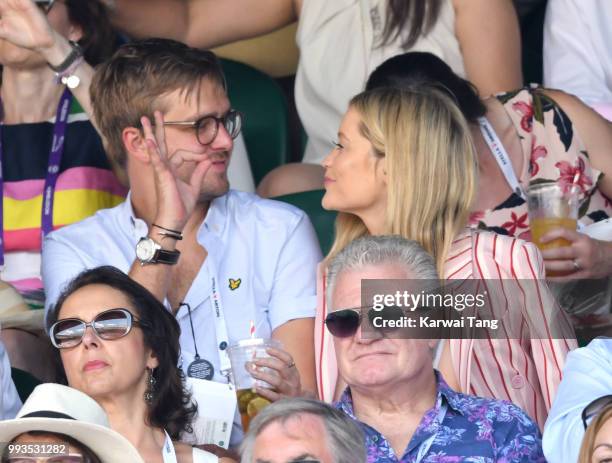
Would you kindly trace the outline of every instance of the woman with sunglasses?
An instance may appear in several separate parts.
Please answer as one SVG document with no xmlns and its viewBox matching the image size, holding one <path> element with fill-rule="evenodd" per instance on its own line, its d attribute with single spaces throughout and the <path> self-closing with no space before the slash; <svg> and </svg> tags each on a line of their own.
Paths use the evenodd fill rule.
<svg viewBox="0 0 612 463">
<path fill-rule="evenodd" d="M 572 328 L 564 315 L 558 311 L 543 280 L 543 264 L 535 246 L 513 238 L 470 229 L 467 225 L 477 186 L 477 160 L 467 122 L 451 99 L 437 89 L 424 87 L 418 90 L 379 89 L 354 96 L 342 122 L 335 147 L 323 162 L 326 172 L 323 208 L 340 211 L 336 224 L 336 238 L 327 260 L 332 258 L 354 239 L 363 235 L 397 234 L 420 243 L 435 259 L 439 274 L 446 279 L 510 280 L 503 285 L 493 282 L 491 308 L 509 316 L 512 321 L 530 329 L 508 332 L 507 339 L 480 340 L 454 339 L 444 344 L 439 367 L 450 386 L 460 392 L 512 401 L 523 409 L 542 427 L 559 381 L 566 352 L 575 346 Z M 328 313 L 322 296 L 319 303 L 315 344 L 319 393 L 324 400 L 333 400 L 339 391 L 333 343 L 321 325 Z M 534 325 L 541 329 L 536 333 L 530 330 Z M 324 285 L 320 284 L 320 295 L 325 293 Z"/>
<path fill-rule="evenodd" d="M 578 463 L 604 463 L 612 461 L 612 396 L 608 396 L 598 399 L 592 405 L 596 405 L 598 409 L 595 414 L 591 423 L 586 428 L 586 421 L 584 422 L 586 430 L 579 453 Z M 585 416 L 583 412 L 583 420 Z"/>
<path fill-rule="evenodd" d="M 88 102 L 87 88 L 79 85 L 84 60 L 94 66 L 111 55 L 116 38 L 108 20 L 104 5 L 98 0 L 42 0 L 38 1 L 2 0 L 0 6 L 0 63 L 2 67 L 0 89 L 2 111 L 0 117 L 0 196 L 3 205 L 0 209 L 0 279 L 13 284 L 32 306 L 40 308 L 44 300 L 40 271 L 41 238 L 53 230 L 81 220 L 100 209 L 114 206 L 122 201 L 126 191 L 112 172 L 99 136 L 87 116 Z M 2 335 L 13 365 L 28 370 L 41 380 L 54 380 L 54 373 L 49 367 L 51 363 L 37 360 L 48 350 L 47 343 L 37 336 L 21 330 L 3 330 Z M 15 38 L 29 38 L 28 30 L 23 23 L 14 21 L 14 10 L 33 9 L 32 21 L 37 20 L 50 36 L 62 37 L 66 46 L 65 56 L 50 56 L 41 50 L 32 50 Z"/>
<path fill-rule="evenodd" d="M 144 460 L 148 462 L 197 463 L 218 461 L 217 456 L 176 442 L 189 427 L 197 410 L 184 387 L 182 374 L 178 366 L 180 329 L 176 320 L 150 292 L 114 267 L 100 267 L 84 272 L 70 283 L 49 315 L 49 335 L 54 346 L 58 349 L 69 385 L 89 395 L 99 403 L 108 415 L 111 427 L 129 440 L 138 450 Z"/>
</svg>

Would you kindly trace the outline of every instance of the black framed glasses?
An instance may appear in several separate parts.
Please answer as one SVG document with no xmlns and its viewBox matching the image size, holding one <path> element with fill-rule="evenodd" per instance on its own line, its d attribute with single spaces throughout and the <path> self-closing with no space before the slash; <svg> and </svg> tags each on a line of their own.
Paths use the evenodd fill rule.
<svg viewBox="0 0 612 463">
<path fill-rule="evenodd" d="M 594 400 L 585 407 L 582 412 L 581 416 L 584 428 L 586 430 L 590 421 L 600 413 L 603 409 L 612 404 L 612 395 L 607 395 L 598 398 Z"/>
<path fill-rule="evenodd" d="M 217 136 L 220 124 L 222 124 L 232 139 L 235 139 L 241 131 L 243 120 L 243 114 L 235 110 L 231 110 L 223 116 L 219 117 L 211 115 L 205 116 L 195 121 L 165 121 L 163 125 L 169 125 L 190 127 L 195 130 L 197 139 L 200 144 L 204 146 L 211 145 Z"/>
<path fill-rule="evenodd" d="M 56 1 L 57 0 L 35 0 L 35 4 L 46 14 L 50 13 L 49 12 L 53 7 Z"/>
<path fill-rule="evenodd" d="M 398 328 L 383 327 L 379 328 L 375 327 L 373 322 L 375 317 L 382 317 L 385 321 L 390 320 L 399 321 L 404 314 L 404 310 L 400 307 L 394 306 L 387 306 L 379 311 L 370 306 L 362 307 L 340 309 L 329 313 L 324 321 L 330 333 L 335 337 L 344 338 L 353 336 L 357 331 L 362 322 L 364 312 L 367 312 L 369 323 L 374 329 L 384 335 L 397 330 Z"/>
<path fill-rule="evenodd" d="M 56 348 L 61 349 L 75 347 L 81 343 L 86 331 L 87 327 L 91 327 L 98 338 L 105 340 L 114 340 L 119 339 L 127 335 L 133 326 L 143 326 L 127 309 L 121 308 L 113 308 L 100 313 L 89 323 L 83 321 L 77 318 L 70 318 L 59 320 L 52 325 L 49 331 L 49 335 L 52 343 Z"/>
</svg>

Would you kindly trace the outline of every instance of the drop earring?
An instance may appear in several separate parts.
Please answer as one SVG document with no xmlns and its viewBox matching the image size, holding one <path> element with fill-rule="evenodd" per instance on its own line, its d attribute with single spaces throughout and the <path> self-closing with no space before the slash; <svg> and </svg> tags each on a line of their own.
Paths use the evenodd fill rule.
<svg viewBox="0 0 612 463">
<path fill-rule="evenodd" d="M 150 405 L 152 404 L 155 394 L 156 388 L 156 384 L 157 380 L 154 376 L 154 369 L 147 367 L 146 370 L 148 375 L 147 380 L 147 388 L 144 394 L 144 399 L 147 404 Z"/>
</svg>

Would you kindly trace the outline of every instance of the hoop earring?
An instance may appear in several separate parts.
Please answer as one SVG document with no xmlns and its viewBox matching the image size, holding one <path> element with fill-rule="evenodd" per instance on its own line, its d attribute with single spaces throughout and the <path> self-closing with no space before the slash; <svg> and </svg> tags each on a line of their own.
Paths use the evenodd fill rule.
<svg viewBox="0 0 612 463">
<path fill-rule="evenodd" d="M 154 369 L 147 367 L 146 370 L 148 375 L 147 380 L 147 388 L 144 394 L 144 399 L 147 404 L 151 405 L 155 396 L 157 379 L 154 376 Z"/>
</svg>

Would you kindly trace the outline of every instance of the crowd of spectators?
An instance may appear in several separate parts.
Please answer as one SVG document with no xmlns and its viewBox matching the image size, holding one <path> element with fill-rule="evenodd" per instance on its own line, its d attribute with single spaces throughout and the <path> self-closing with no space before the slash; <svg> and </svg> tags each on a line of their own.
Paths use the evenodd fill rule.
<svg viewBox="0 0 612 463">
<path fill-rule="evenodd" d="M 612 460 L 612 345 L 609 337 L 576 339 L 575 326 L 612 328 L 612 47 L 609 39 L 612 10 L 606 0 L 548 0 L 543 25 L 543 84 L 522 81 L 520 16 L 544 6 L 542 1 L 469 0 L 0 0 L 0 325 L 0 449 L 2 462 L 325 463 L 476 461 L 587 463 Z M 242 130 L 250 116 L 233 108 L 221 62 L 208 48 L 264 34 L 295 22 L 300 57 L 295 78 L 295 103 L 307 138 L 302 163 L 284 164 L 268 173 L 254 192 Z M 484 291 L 486 306 L 476 318 L 500 321 L 494 331 L 430 331 L 425 336 L 399 329 L 399 321 L 427 310 L 423 303 L 409 310 L 387 302 L 382 313 L 393 324 L 380 326 L 365 288 L 368 281 L 438 283 L 435 292 L 468 287 Z M 556 185 L 577 197 L 577 229 L 554 228 L 535 243 L 526 196 L 531 185 Z M 308 213 L 271 197 L 324 189 L 320 210 L 337 212 L 331 250 L 324 256 Z M 244 366 L 256 386 L 238 392 L 233 346 L 258 339 L 272 340 L 265 357 L 250 357 Z M 14 375 L 25 375 L 39 386 L 27 392 Z M 575 316 L 590 304 L 593 314 Z"/>
</svg>

